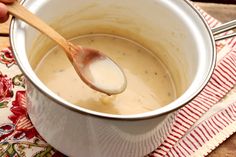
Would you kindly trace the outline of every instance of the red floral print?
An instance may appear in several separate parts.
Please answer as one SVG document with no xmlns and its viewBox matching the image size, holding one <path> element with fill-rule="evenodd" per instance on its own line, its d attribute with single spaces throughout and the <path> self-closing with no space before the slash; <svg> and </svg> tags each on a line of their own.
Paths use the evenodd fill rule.
<svg viewBox="0 0 236 157">
<path fill-rule="evenodd" d="M 6 64 L 7 67 L 9 67 L 14 64 L 16 63 L 16 62 L 13 55 L 12 50 L 10 47 L 5 49 L 4 49 L 0 51 L 0 62 L 4 64 Z"/>
<path fill-rule="evenodd" d="M 37 132 L 33 126 L 28 116 L 26 106 L 26 100 L 25 91 L 17 91 L 15 101 L 12 102 L 12 106 L 10 109 L 10 111 L 14 114 L 10 116 L 9 115 L 9 119 L 15 124 L 15 131 L 17 131 L 17 132 L 14 136 L 14 138 L 18 138 L 24 136 L 28 139 L 30 139 L 36 136 L 40 137 L 39 136 Z"/>
<path fill-rule="evenodd" d="M 13 93 L 12 88 L 13 90 L 13 85 L 12 80 L 5 75 L 4 76 L 1 72 L 0 75 L 0 102 L 5 101 L 9 99 L 13 96 Z"/>
<path fill-rule="evenodd" d="M 1 124 L 0 127 L 0 142 L 2 142 L 4 140 L 10 135 L 14 132 L 14 126 L 11 124 Z"/>
</svg>

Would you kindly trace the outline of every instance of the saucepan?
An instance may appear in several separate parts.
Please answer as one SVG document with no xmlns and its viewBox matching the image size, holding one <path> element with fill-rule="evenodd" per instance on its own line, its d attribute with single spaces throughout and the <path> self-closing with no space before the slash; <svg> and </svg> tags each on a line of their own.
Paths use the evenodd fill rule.
<svg viewBox="0 0 236 157">
<path fill-rule="evenodd" d="M 10 32 L 11 45 L 16 59 L 19 66 L 26 78 L 27 107 L 30 119 L 41 136 L 51 145 L 63 153 L 69 156 L 77 156 L 118 157 L 125 156 L 132 157 L 143 156 L 151 152 L 162 142 L 162 138 L 168 129 L 164 124 L 167 119 L 170 124 L 168 115 L 189 102 L 198 95 L 210 79 L 216 63 L 216 53 L 215 38 L 212 32 L 219 32 L 218 29 L 211 30 L 204 19 L 196 9 L 186 0 L 135 0 L 131 1 L 113 0 L 78 0 L 74 1 L 62 0 L 25 0 L 21 3 L 32 12 L 44 20 L 65 37 L 69 39 L 83 35 L 100 33 L 107 34 L 111 34 L 129 39 L 139 43 L 150 50 L 166 66 L 173 78 L 173 83 L 176 89 L 176 99 L 162 107 L 148 112 L 126 115 L 110 114 L 89 110 L 73 104 L 65 100 L 57 95 L 45 86 L 35 73 L 34 69 L 38 61 L 43 57 L 43 53 L 48 51 L 55 46 L 55 43 L 46 37 L 41 35 L 38 31 L 14 17 L 11 23 Z M 235 25 L 235 22 L 230 22 L 230 26 Z M 221 36 L 218 40 L 225 37 Z"/>
</svg>

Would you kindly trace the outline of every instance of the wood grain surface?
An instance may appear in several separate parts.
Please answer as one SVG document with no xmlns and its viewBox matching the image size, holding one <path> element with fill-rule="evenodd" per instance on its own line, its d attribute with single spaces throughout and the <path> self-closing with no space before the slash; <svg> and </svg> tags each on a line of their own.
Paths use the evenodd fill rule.
<svg viewBox="0 0 236 157">
<path fill-rule="evenodd" d="M 3 36 L 8 34 L 9 32 L 9 28 L 10 18 L 6 23 L 2 24 L 0 24 L 0 36 Z"/>
<path fill-rule="evenodd" d="M 236 5 L 219 4 L 209 3 L 195 3 L 198 5 L 202 8 L 208 13 L 217 19 L 223 22 L 226 22 L 231 20 L 236 19 Z M 230 137 L 224 142 L 209 154 L 208 157 L 236 157 L 236 134 L 235 134 Z M 7 35 L 9 31 L 9 22 L 2 24 L 0 24 L 0 49 L 1 49 L 8 46 L 9 45 L 9 41 L 8 37 L 2 37 L 2 35 Z"/>
<path fill-rule="evenodd" d="M 0 35 L 0 51 L 3 47 L 4 48 L 9 46 L 9 38 L 7 37 L 1 37 Z"/>
<path fill-rule="evenodd" d="M 202 2 L 211 3 L 215 3 L 228 4 L 236 4 L 236 0 L 193 0 L 191 1 L 198 2 Z"/>
</svg>

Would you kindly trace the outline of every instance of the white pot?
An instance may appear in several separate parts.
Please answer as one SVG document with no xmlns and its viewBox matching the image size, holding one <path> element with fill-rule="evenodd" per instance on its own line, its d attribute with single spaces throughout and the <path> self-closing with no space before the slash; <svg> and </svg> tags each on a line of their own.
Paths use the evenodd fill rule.
<svg viewBox="0 0 236 157">
<path fill-rule="evenodd" d="M 208 81 L 213 71 L 216 61 L 215 42 L 211 31 L 204 20 L 196 10 L 185 0 L 133 0 L 128 1 L 116 0 L 33 0 L 25 0 L 23 5 L 54 27 L 59 32 L 64 36 L 69 39 L 80 35 L 92 33 L 102 33 L 113 34 L 137 41 L 155 53 L 167 67 L 171 73 L 178 92 L 179 97 L 174 101 L 163 107 L 150 112 L 133 115 L 112 115 L 88 110 L 72 104 L 59 97 L 47 88 L 38 78 L 33 70 L 35 66 L 42 56 L 41 52 L 46 52 L 53 47 L 55 43 L 18 19 L 14 19 L 11 24 L 11 43 L 17 62 L 27 79 L 27 96 L 28 112 L 33 124 L 42 137 L 50 144 L 63 153 L 69 156 L 124 157 L 134 157 L 143 156 L 152 151 L 160 144 L 163 133 L 160 129 L 167 115 L 190 101 L 201 91 Z"/>
</svg>

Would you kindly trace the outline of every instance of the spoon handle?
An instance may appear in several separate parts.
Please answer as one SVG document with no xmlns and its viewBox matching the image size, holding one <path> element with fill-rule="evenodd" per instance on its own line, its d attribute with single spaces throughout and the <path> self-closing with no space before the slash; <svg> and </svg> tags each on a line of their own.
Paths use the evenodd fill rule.
<svg viewBox="0 0 236 157">
<path fill-rule="evenodd" d="M 24 21 L 35 28 L 49 37 L 57 43 L 64 49 L 65 49 L 66 53 L 70 56 L 69 51 L 68 53 L 69 46 L 70 48 L 70 43 L 63 37 L 58 33 L 51 27 L 43 21 L 38 17 L 29 11 L 27 9 L 17 2 L 13 2 L 15 3 L 7 4 L 8 10 L 9 13 L 18 18 Z"/>
</svg>

